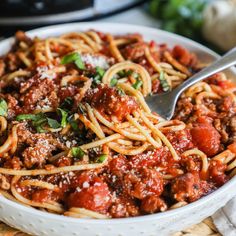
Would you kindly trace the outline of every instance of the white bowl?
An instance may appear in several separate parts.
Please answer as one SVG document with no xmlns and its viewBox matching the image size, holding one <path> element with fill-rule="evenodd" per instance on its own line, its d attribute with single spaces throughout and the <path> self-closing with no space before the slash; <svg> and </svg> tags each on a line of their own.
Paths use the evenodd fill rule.
<svg viewBox="0 0 236 236">
<path fill-rule="evenodd" d="M 165 212 L 149 215 L 130 218 L 102 220 L 88 219 L 76 219 L 44 212 L 15 203 L 0 196 L 0 219 L 7 224 L 19 229 L 30 234 L 43 236 L 44 235 L 57 236 L 61 235 L 70 236 L 100 236 L 104 235 L 109 236 L 128 236 L 132 235 L 139 236 L 145 235 L 146 236 L 164 236 L 183 229 L 191 225 L 198 223 L 207 217 L 211 215 L 218 209 L 224 205 L 236 194 L 236 178 L 233 178 L 223 186 L 209 195 L 195 202 L 183 207 Z M 142 34 L 146 40 L 154 40 L 160 43 L 166 43 L 171 46 L 178 44 L 183 45 L 191 51 L 196 53 L 203 62 L 208 62 L 218 57 L 216 53 L 197 43 L 183 37 L 170 33 L 155 29 L 133 25 L 106 23 L 101 23 L 92 22 L 88 23 L 76 23 L 52 26 L 29 31 L 28 35 L 41 37 L 56 36 L 67 32 L 94 29 L 99 31 L 108 32 L 115 34 L 138 33 Z M 0 42 L 0 54 L 6 53 L 10 49 L 13 39 L 11 38 Z"/>
</svg>

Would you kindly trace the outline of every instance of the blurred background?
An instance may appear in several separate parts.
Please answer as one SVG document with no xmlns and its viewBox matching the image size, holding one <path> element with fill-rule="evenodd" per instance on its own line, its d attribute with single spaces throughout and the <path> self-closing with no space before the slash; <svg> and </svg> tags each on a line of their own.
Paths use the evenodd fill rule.
<svg viewBox="0 0 236 236">
<path fill-rule="evenodd" d="M 145 0 L 52 0 L 0 0 L 0 38 L 4 38 L 13 35 L 16 30 L 27 30 L 43 26 L 62 23 L 88 21 L 95 20 L 99 21 L 116 22 L 143 25 L 159 28 L 179 34 L 204 44 L 220 53 L 230 49 L 236 45 L 236 0 Z"/>
</svg>

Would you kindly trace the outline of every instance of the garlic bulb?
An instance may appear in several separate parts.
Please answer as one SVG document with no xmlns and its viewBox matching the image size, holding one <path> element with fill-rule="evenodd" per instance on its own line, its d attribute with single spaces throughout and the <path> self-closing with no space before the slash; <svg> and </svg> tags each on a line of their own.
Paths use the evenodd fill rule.
<svg viewBox="0 0 236 236">
<path fill-rule="evenodd" d="M 208 5 L 204 11 L 203 16 L 204 21 L 203 28 L 203 34 L 206 40 L 213 43 L 222 49 L 226 51 L 230 49 L 236 45 L 236 0 L 218 0 L 220 1 L 215 1 Z"/>
</svg>

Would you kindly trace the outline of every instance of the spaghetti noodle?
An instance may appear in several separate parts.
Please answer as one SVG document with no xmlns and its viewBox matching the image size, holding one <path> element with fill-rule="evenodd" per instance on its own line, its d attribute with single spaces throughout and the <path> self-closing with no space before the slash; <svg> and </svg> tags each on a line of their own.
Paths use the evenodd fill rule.
<svg viewBox="0 0 236 236">
<path fill-rule="evenodd" d="M 177 45 L 172 50 L 165 45 L 152 42 L 145 42 L 139 34 L 117 36 L 91 30 L 86 32 L 75 32 L 45 39 L 36 38 L 30 39 L 22 32 L 17 32 L 15 44 L 10 52 L 0 57 L 0 194 L 13 201 L 42 210 L 71 217 L 103 219 L 135 216 L 154 213 L 183 206 L 204 196 L 226 183 L 236 172 L 236 124 L 235 85 L 226 79 L 226 75 L 219 73 L 191 87 L 183 94 L 178 103 L 174 119 L 168 122 L 150 110 L 144 98 L 152 93 L 162 93 L 174 88 L 200 69 L 200 64 L 195 56 L 182 47 Z"/>
</svg>

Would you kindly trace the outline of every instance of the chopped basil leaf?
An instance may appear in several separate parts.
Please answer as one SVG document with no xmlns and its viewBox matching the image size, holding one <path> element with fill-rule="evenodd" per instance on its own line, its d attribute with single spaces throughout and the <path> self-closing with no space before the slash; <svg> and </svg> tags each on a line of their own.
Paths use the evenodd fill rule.
<svg viewBox="0 0 236 236">
<path fill-rule="evenodd" d="M 75 62 L 80 56 L 81 55 L 77 52 L 75 52 L 64 56 L 61 60 L 61 64 L 69 64 L 67 63 Z"/>
<path fill-rule="evenodd" d="M 68 113 L 64 110 L 60 108 L 56 109 L 59 110 L 61 114 L 61 125 L 63 128 L 66 127 L 67 123 L 67 119 Z"/>
<path fill-rule="evenodd" d="M 32 121 L 32 124 L 39 133 L 46 132 L 42 127 L 43 125 L 48 124 L 49 126 L 50 127 L 55 129 L 60 127 L 60 125 L 58 121 L 57 120 L 46 117 L 47 116 L 43 113 L 39 113 L 37 114 L 22 114 L 17 116 L 16 119 L 17 121 L 30 120 Z"/>
<path fill-rule="evenodd" d="M 0 115 L 3 116 L 7 116 L 7 110 L 8 108 L 7 103 L 2 97 L 0 100 Z"/>
<path fill-rule="evenodd" d="M 106 160 L 107 156 L 107 154 L 103 154 L 98 157 L 98 162 L 102 163 Z"/>
<path fill-rule="evenodd" d="M 129 76 L 134 72 L 131 70 L 122 70 L 118 72 L 118 74 L 121 78 Z"/>
<path fill-rule="evenodd" d="M 142 86 L 143 82 L 141 80 L 137 79 L 136 78 L 136 82 L 132 85 L 133 88 L 138 89 Z"/>
<path fill-rule="evenodd" d="M 47 119 L 45 115 L 46 114 L 40 113 L 36 114 L 22 114 L 17 116 L 16 119 L 17 121 L 30 120 L 32 121 L 32 124 L 39 133 L 45 132 L 46 131 L 42 128 L 42 124 L 43 125 L 47 123 Z"/>
<path fill-rule="evenodd" d="M 101 77 L 103 77 L 105 73 L 105 70 L 102 68 L 97 66 L 96 69 L 96 73 Z"/>
<path fill-rule="evenodd" d="M 36 131 L 39 133 L 45 133 L 47 131 L 43 129 L 41 125 L 38 126 L 36 126 Z"/>
<path fill-rule="evenodd" d="M 112 78 L 110 82 L 110 86 L 112 87 L 116 86 L 116 85 L 118 81 L 116 78 Z"/>
<path fill-rule="evenodd" d="M 70 116 L 69 115 L 68 119 L 67 119 L 73 130 L 73 131 L 77 132 L 81 132 L 80 131 L 79 127 L 77 123 L 74 119 L 74 114 Z"/>
<path fill-rule="evenodd" d="M 117 73 L 121 78 L 126 76 L 126 74 L 124 70 L 122 70 Z"/>
<path fill-rule="evenodd" d="M 35 114 L 21 114 L 17 116 L 16 117 L 17 122 L 18 121 L 27 120 L 35 120 L 36 116 Z"/>
<path fill-rule="evenodd" d="M 77 67 L 82 70 L 86 69 L 85 68 L 84 62 L 82 60 L 81 55 L 77 52 L 75 52 L 64 56 L 61 60 L 61 64 L 66 64 L 74 62 Z"/>
<path fill-rule="evenodd" d="M 82 60 L 80 54 L 79 57 L 74 61 L 76 62 L 74 62 L 77 67 L 82 70 L 86 69 L 85 68 L 84 62 Z"/>
<path fill-rule="evenodd" d="M 47 118 L 48 125 L 52 128 L 55 129 L 60 128 L 60 124 L 57 120 L 49 118 Z"/>
<path fill-rule="evenodd" d="M 71 154 L 74 158 L 78 158 L 79 159 L 83 157 L 85 153 L 84 152 L 80 147 L 72 147 L 71 150 Z"/>
<path fill-rule="evenodd" d="M 162 71 L 161 71 L 159 76 L 159 80 L 161 84 L 162 88 L 164 92 L 170 91 L 170 86 L 166 79 L 165 78 L 164 72 Z"/>
<path fill-rule="evenodd" d="M 94 79 L 93 77 L 93 82 L 96 84 L 100 84 L 102 80 L 103 75 L 104 77 L 105 71 L 104 69 L 100 67 L 96 67 L 96 73 Z"/>
</svg>

